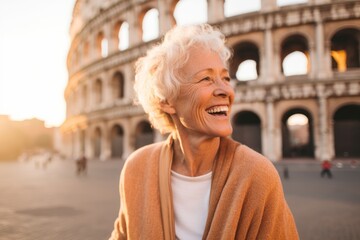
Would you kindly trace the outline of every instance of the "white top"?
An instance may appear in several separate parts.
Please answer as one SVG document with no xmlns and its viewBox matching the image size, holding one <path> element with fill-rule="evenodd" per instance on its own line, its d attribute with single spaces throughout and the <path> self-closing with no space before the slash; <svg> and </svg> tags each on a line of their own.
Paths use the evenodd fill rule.
<svg viewBox="0 0 360 240">
<path fill-rule="evenodd" d="M 211 185 L 212 171 L 204 175 L 195 177 L 190 177 L 179 174 L 171 170 L 171 180 L 173 196 L 173 200 L 175 219 L 175 230 L 177 239 L 184 240 L 189 240 L 202 239 L 203 233 L 205 228 L 208 212 L 209 201 Z"/>
</svg>

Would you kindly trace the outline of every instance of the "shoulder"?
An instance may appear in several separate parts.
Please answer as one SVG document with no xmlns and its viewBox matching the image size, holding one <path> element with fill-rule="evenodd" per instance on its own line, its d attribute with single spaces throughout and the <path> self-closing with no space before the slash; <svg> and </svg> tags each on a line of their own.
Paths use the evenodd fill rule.
<svg viewBox="0 0 360 240">
<path fill-rule="evenodd" d="M 164 143 L 165 142 L 157 142 L 159 143 L 154 143 L 140 148 L 136 150 L 132 153 L 130 155 L 127 159 L 122 170 L 123 174 L 129 173 L 131 174 L 135 172 L 141 172 L 143 168 L 144 169 L 152 165 L 156 165 L 160 152 L 161 148 Z"/>
<path fill-rule="evenodd" d="M 270 185 L 273 183 L 276 185 L 280 180 L 279 175 L 276 169 L 273 164 L 269 159 L 245 145 L 242 144 L 237 147 L 235 152 L 232 166 L 234 170 L 240 174 L 252 179 L 252 181 L 263 182 Z"/>
</svg>

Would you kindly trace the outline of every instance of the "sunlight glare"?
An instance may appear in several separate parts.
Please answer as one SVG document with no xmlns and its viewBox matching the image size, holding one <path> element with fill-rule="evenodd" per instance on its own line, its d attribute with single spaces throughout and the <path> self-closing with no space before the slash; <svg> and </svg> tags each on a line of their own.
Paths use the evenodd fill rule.
<svg viewBox="0 0 360 240">
<path fill-rule="evenodd" d="M 307 68 L 308 62 L 307 58 L 305 54 L 299 51 L 294 51 L 286 56 L 283 61 L 283 66 L 284 74 L 285 76 L 300 75 L 307 74 Z"/>
<path fill-rule="evenodd" d="M 300 126 L 304 125 L 307 125 L 308 123 L 308 118 L 303 114 L 301 114 L 297 113 L 299 114 L 294 114 L 289 117 L 287 121 L 287 125 L 289 126 L 302 125 Z"/>
<path fill-rule="evenodd" d="M 196 5 L 193 0 L 180 0 L 176 5 L 174 12 L 174 16 L 177 25 L 182 26 L 192 24 L 196 24 L 203 23 L 207 22 L 207 1 L 205 0 L 196 0 Z"/>
<path fill-rule="evenodd" d="M 147 42 L 151 40 L 156 39 L 159 35 L 159 13 L 157 9 L 153 8 L 146 12 L 146 13 L 144 16 L 142 24 L 143 34 L 142 38 L 144 42 Z"/>
<path fill-rule="evenodd" d="M 258 75 L 256 69 L 256 62 L 253 60 L 244 60 L 238 67 L 238 69 L 236 73 L 236 77 L 238 80 L 243 81 L 254 80 L 258 78 Z"/>
</svg>

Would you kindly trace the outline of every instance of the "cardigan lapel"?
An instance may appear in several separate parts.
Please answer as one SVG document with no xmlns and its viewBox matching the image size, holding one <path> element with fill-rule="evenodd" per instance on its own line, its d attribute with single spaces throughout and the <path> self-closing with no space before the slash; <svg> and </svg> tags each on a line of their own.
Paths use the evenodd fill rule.
<svg viewBox="0 0 360 240">
<path fill-rule="evenodd" d="M 208 214 L 207 220 L 204 232 L 203 239 L 206 239 L 207 236 L 211 227 L 212 221 L 223 189 L 226 183 L 229 174 L 233 159 L 236 149 L 240 144 L 227 138 L 221 138 L 220 143 L 218 158 L 216 160 L 214 164 L 213 171 L 213 176 L 211 188 L 210 199 Z"/>
</svg>

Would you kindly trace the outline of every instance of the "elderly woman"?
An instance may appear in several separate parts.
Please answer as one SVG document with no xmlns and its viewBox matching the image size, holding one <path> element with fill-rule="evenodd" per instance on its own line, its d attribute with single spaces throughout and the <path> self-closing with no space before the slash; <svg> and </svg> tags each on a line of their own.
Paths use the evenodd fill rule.
<svg viewBox="0 0 360 240">
<path fill-rule="evenodd" d="M 223 35 L 208 24 L 194 26 L 176 27 L 167 33 L 162 43 L 151 49 L 145 57 L 139 59 L 136 65 L 135 88 L 138 100 L 148 115 L 152 125 L 163 133 L 170 133 L 167 141 L 146 146 L 134 152 L 127 160 L 121 174 L 120 183 L 120 210 L 111 239 L 290 239 L 298 239 L 295 223 L 285 200 L 278 174 L 271 162 L 261 155 L 247 147 L 228 138 L 232 131 L 230 120 L 232 106 L 234 99 L 234 92 L 231 86 L 227 63 L 231 55 L 225 44 Z"/>
</svg>

